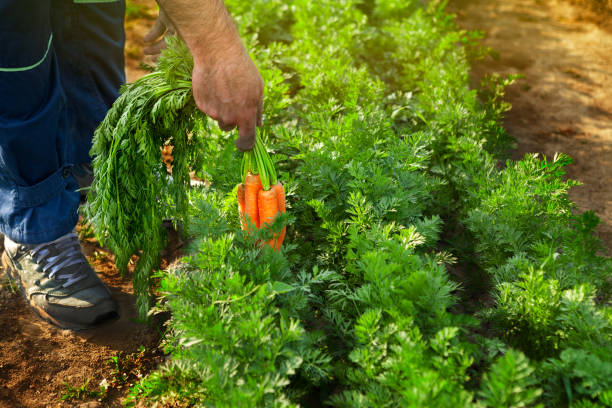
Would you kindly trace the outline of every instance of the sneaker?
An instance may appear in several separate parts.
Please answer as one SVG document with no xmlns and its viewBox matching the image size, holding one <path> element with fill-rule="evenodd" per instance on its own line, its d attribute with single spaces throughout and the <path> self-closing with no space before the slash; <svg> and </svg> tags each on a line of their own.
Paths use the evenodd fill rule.
<svg viewBox="0 0 612 408">
<path fill-rule="evenodd" d="M 16 243 L 5 236 L 2 264 L 9 276 L 16 281 L 30 305 L 42 318 L 62 328 L 74 330 L 91 328 L 119 318 L 119 307 L 110 292 L 90 266 L 81 249 L 76 233 L 72 232 L 54 241 L 38 245 L 28 245 Z"/>
</svg>

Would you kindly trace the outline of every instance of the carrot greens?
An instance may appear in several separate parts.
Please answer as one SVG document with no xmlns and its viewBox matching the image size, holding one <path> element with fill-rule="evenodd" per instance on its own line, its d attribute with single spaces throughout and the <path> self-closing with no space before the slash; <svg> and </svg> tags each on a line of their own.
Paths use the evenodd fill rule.
<svg viewBox="0 0 612 408">
<path fill-rule="evenodd" d="M 190 182 L 189 172 L 203 160 L 202 148 L 207 119 L 196 107 L 192 97 L 191 82 L 192 60 L 186 46 L 177 39 L 169 39 L 169 48 L 160 58 L 155 71 L 124 87 L 120 96 L 96 131 L 91 151 L 95 176 L 84 211 L 99 240 L 113 251 L 118 269 L 125 276 L 132 256 L 137 256 L 133 279 L 139 316 L 145 320 L 151 304 L 151 273 L 159 264 L 159 254 L 165 244 L 165 233 L 162 226 L 163 219 L 172 219 L 176 223 L 185 221 L 188 203 L 186 190 Z M 173 158 L 171 175 L 162 159 L 161 148 L 169 144 L 173 146 Z"/>
<path fill-rule="evenodd" d="M 265 136 L 260 135 L 257 139 L 253 150 L 245 152 L 242 160 L 241 171 L 242 179 L 245 180 L 248 173 L 256 174 L 260 176 L 262 185 L 264 190 L 268 190 L 278 182 L 276 171 L 274 167 L 274 164 L 267 151 L 262 140 Z"/>
</svg>

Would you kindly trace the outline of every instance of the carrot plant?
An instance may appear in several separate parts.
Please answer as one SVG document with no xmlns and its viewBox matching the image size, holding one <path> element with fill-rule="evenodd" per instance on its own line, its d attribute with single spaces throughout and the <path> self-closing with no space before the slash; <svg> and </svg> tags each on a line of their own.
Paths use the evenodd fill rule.
<svg viewBox="0 0 612 408">
<path fill-rule="evenodd" d="M 186 192 L 190 181 L 189 172 L 203 160 L 202 154 L 203 139 L 207 125 L 206 118 L 196 107 L 192 96 L 191 83 L 192 61 L 186 48 L 182 42 L 170 39 L 170 47 L 159 60 L 157 70 L 122 88 L 122 93 L 96 131 L 91 152 L 94 157 L 93 164 L 95 178 L 88 195 L 85 214 L 101 243 L 110 247 L 114 254 L 118 269 L 124 276 L 132 256 L 138 256 L 133 276 L 134 287 L 140 317 L 145 319 L 150 306 L 151 272 L 159 264 L 159 252 L 165 245 L 164 231 L 161 224 L 164 219 L 171 219 L 177 222 L 184 221 L 188 204 Z M 169 144 L 173 146 L 173 159 L 171 175 L 162 160 L 161 148 Z"/>
<path fill-rule="evenodd" d="M 274 165 L 260 137 L 256 141 L 254 148 L 250 151 L 244 153 L 241 166 L 241 177 L 244 182 L 239 184 L 236 189 L 239 208 L 239 215 L 242 229 L 246 231 L 253 228 L 270 228 L 279 215 L 286 212 L 286 202 L 284 188 L 278 179 Z M 267 243 L 279 251 L 287 229 L 284 227 L 279 233 L 272 233 L 272 237 Z"/>
</svg>

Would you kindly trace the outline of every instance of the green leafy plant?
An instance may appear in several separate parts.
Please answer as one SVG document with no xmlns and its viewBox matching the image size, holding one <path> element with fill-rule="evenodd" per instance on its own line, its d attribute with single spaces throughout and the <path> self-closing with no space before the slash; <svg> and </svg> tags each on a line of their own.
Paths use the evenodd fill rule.
<svg viewBox="0 0 612 408">
<path fill-rule="evenodd" d="M 90 383 L 91 379 L 87 379 L 82 385 L 78 387 L 74 387 L 67 383 L 68 382 L 64 383 L 65 389 L 59 399 L 61 401 L 67 401 L 82 400 L 93 399 L 102 400 L 106 397 L 107 393 L 107 389 L 104 385 L 100 385 L 98 390 L 94 389 L 96 388 L 90 389 Z"/>
<path fill-rule="evenodd" d="M 538 378 L 534 375 L 535 369 L 530 366 L 526 357 L 521 353 L 510 349 L 494 363 L 488 373 L 484 376 L 479 394 L 484 404 L 489 407 L 516 407 L 543 406 L 535 403 L 541 394 L 542 390 L 535 387 Z"/>
<path fill-rule="evenodd" d="M 84 211 L 100 242 L 104 245 L 108 245 L 115 255 L 116 263 L 122 274 L 126 273 L 129 260 L 134 254 L 139 257 L 133 277 L 139 315 L 145 319 L 150 305 L 151 273 L 159 261 L 159 252 L 164 246 L 164 232 L 161 225 L 163 219 L 172 219 L 176 222 L 185 220 L 187 202 L 186 189 L 190 183 L 189 172 L 201 160 L 202 130 L 206 125 L 206 119 L 195 106 L 192 95 L 190 78 L 193 64 L 184 43 L 170 39 L 169 51 L 160 57 L 157 70 L 124 87 L 122 93 L 96 131 L 91 152 L 94 157 L 93 166 L 95 176 Z M 168 144 L 173 145 L 172 175 L 168 172 L 161 158 L 161 148 Z"/>
</svg>

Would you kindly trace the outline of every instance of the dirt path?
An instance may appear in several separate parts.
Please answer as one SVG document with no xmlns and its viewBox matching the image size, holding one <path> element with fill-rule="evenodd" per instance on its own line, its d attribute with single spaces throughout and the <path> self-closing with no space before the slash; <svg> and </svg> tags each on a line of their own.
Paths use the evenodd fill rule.
<svg viewBox="0 0 612 408">
<path fill-rule="evenodd" d="M 110 288 L 122 308 L 122 316 L 120 320 L 100 329 L 75 332 L 59 329 L 39 319 L 19 293 L 14 293 L 5 286 L 0 293 L 0 407 L 51 407 L 80 406 L 84 401 L 80 400 L 69 403 L 58 401 L 67 390 L 65 384 L 78 388 L 90 381 L 90 390 L 98 390 L 100 382 L 104 379 L 111 380 L 113 366 L 107 363 L 111 358 L 124 354 L 137 353 L 141 345 L 148 350 L 156 350 L 159 337 L 157 332 L 149 326 L 133 322 L 137 316 L 129 280 L 121 278 L 114 267 L 111 256 L 91 240 L 84 243 L 85 253 L 97 272 Z M 104 406 L 121 406 L 119 400 L 122 393 L 113 391 L 104 402 Z M 85 402 L 91 400 L 96 398 L 84 398 Z"/>
<path fill-rule="evenodd" d="M 97 243 L 90 233 L 82 233 L 80 224 L 77 229 L 82 237 L 81 242 L 85 254 L 94 269 L 110 289 L 121 308 L 121 319 L 98 329 L 73 332 L 60 329 L 40 319 L 27 304 L 20 293 L 5 280 L 0 265 L 0 408 L 75 407 L 87 408 L 102 407 L 121 407 L 127 391 L 137 379 L 159 365 L 164 358 L 159 346 L 161 325 L 139 323 L 130 275 L 122 279 L 115 266 L 112 254 Z M 162 254 L 162 269 L 179 256 L 182 241 L 177 232 L 167 224 L 169 242 Z M 90 391 L 99 391 L 99 385 L 104 379 L 108 386 L 108 392 L 103 398 L 86 393 L 79 397 L 75 393 L 78 388 L 85 386 Z M 76 397 L 66 401 L 61 401 L 62 396 Z M 71 394 L 66 385 L 74 388 Z"/>
<path fill-rule="evenodd" d="M 132 83 L 143 75 L 148 72 L 140 66 L 141 62 L 151 63 L 152 61 L 144 56 L 143 50 L 144 44 L 142 39 L 153 25 L 157 12 L 157 8 L 155 0 L 129 0 L 127 4 L 125 28 L 126 34 L 125 56 L 126 70 L 126 79 L 128 83 Z"/>
<path fill-rule="evenodd" d="M 501 1 L 479 0 L 451 0 L 450 8 L 457 16 L 457 22 L 462 28 L 486 32 L 484 45 L 492 48 L 499 54 L 498 58 L 489 57 L 474 64 L 474 78 L 482 78 L 486 73 L 523 74 L 524 78 L 508 89 L 508 101 L 514 106 L 505 118 L 504 125 L 508 132 L 518 140 L 518 148 L 514 155 L 515 159 L 521 158 L 527 152 L 539 152 L 551 158 L 557 151 L 569 154 L 575 161 L 567 170 L 568 176 L 584 184 L 571 190 L 571 196 L 581 210 L 593 210 L 603 220 L 598 232 L 612 255 L 612 240 L 612 30 L 590 22 L 585 10 L 562 0 L 511 0 Z"/>
</svg>

